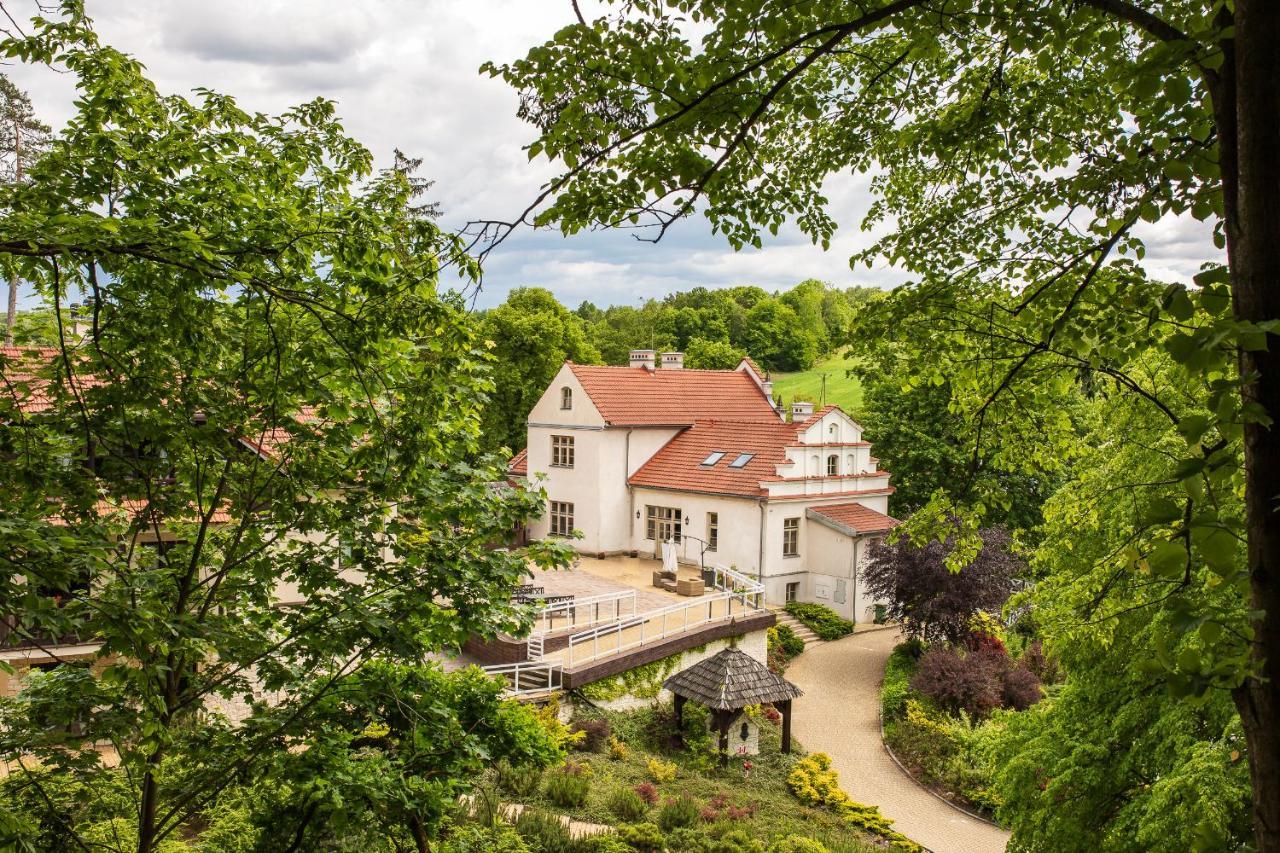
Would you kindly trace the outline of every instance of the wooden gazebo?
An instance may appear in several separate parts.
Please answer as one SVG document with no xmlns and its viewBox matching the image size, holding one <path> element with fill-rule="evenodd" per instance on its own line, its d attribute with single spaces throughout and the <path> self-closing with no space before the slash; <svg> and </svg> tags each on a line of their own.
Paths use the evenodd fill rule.
<svg viewBox="0 0 1280 853">
<path fill-rule="evenodd" d="M 674 694 L 675 723 L 678 735 L 681 729 L 684 703 L 690 699 L 710 709 L 714 726 L 719 735 L 720 764 L 725 765 L 728 759 L 729 727 L 735 717 L 747 706 L 764 703 L 772 703 L 782 715 L 782 753 L 791 752 L 791 716 L 792 700 L 804 694 L 801 689 L 770 671 L 763 664 L 736 648 L 730 647 L 666 679 L 663 686 Z"/>
</svg>

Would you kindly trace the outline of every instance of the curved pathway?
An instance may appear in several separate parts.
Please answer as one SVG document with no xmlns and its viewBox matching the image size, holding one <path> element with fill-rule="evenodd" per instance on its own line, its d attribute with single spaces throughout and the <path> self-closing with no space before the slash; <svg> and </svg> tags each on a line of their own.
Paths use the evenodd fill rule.
<svg viewBox="0 0 1280 853">
<path fill-rule="evenodd" d="M 806 694 L 793 702 L 793 733 L 807 750 L 827 753 L 839 775 L 841 786 L 855 801 L 878 806 L 883 814 L 893 820 L 895 829 L 936 853 L 987 853 L 1004 850 L 1009 836 L 1005 831 L 955 809 L 919 786 L 899 768 L 884 748 L 880 733 L 877 698 L 886 660 L 900 636 L 896 629 L 859 632 L 837 641 L 813 644 L 787 668 L 786 678 L 801 687 Z"/>
</svg>

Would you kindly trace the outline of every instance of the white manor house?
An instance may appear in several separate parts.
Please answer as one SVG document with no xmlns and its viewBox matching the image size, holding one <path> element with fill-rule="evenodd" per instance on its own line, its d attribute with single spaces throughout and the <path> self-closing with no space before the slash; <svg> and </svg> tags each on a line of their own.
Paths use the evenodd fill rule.
<svg viewBox="0 0 1280 853">
<path fill-rule="evenodd" d="M 766 602 L 775 606 L 790 601 L 816 601 L 857 622 L 872 621 L 876 602 L 864 590 L 859 571 L 869 548 L 897 523 L 887 512 L 890 473 L 879 470 L 861 426 L 835 405 L 816 412 L 812 403 L 793 403 L 789 421 L 772 400 L 772 384 L 749 358 L 732 370 L 685 370 L 681 352 L 631 351 L 629 367 L 564 364 L 528 416 L 527 448 L 511 459 L 511 477 L 546 489 L 547 512 L 527 529 L 528 537 L 573 536 L 572 545 L 583 555 L 635 554 L 660 556 L 663 541 L 673 541 L 682 564 L 730 566 L 764 584 Z"/>
</svg>

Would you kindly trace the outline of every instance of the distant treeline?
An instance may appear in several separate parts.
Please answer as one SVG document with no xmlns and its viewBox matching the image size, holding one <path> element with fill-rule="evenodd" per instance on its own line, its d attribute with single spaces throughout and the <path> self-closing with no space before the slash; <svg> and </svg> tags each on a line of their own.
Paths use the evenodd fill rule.
<svg viewBox="0 0 1280 853">
<path fill-rule="evenodd" d="M 485 444 L 490 447 L 524 447 L 526 416 L 566 358 L 579 363 L 624 365 L 632 348 L 685 352 L 687 368 L 731 369 L 747 354 L 767 370 L 790 371 L 807 369 L 829 351 L 845 343 L 858 309 L 883 292 L 871 287 L 837 288 L 817 280 L 809 280 L 776 294 L 752 285 L 716 290 L 701 288 L 649 300 L 638 306 L 619 305 L 601 308 L 587 301 L 571 311 L 544 288 L 514 289 L 503 304 L 481 314 L 485 337 L 493 344 L 495 390 L 484 415 Z"/>
</svg>

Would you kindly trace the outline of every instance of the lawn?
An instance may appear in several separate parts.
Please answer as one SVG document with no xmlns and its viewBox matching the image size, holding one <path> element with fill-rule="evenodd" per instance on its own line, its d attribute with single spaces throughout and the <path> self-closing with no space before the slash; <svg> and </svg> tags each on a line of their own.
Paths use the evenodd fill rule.
<svg viewBox="0 0 1280 853">
<path fill-rule="evenodd" d="M 669 705 L 626 713 L 604 713 L 610 734 L 627 745 L 625 758 L 611 755 L 607 744 L 599 752 L 573 751 L 569 760 L 590 766 L 590 789 L 580 807 L 566 807 L 548 801 L 545 785 L 537 792 L 518 798 L 526 804 L 588 822 L 615 825 L 626 822 L 658 822 L 662 803 L 685 796 L 696 801 L 701 812 L 698 825 L 729 823 L 766 844 L 791 834 L 820 841 L 830 853 L 868 853 L 887 849 L 883 840 L 851 826 L 830 810 L 806 807 L 787 788 L 786 777 L 802 753 L 781 755 L 779 726 L 766 722 L 761 723 L 761 755 L 750 757 L 751 770 L 744 771 L 742 756 L 734 756 L 724 770 L 713 762 L 709 738 L 693 749 L 675 750 L 667 742 Z M 611 797 L 620 789 L 633 790 L 638 784 L 654 782 L 648 763 L 653 759 L 672 762 L 676 768 L 675 778 L 656 784 L 658 803 L 647 807 L 644 815 L 625 822 L 611 807 Z M 503 797 L 515 800 L 509 790 Z"/>
<path fill-rule="evenodd" d="M 823 404 L 823 376 L 827 377 L 825 403 L 838 405 L 848 413 L 856 416 L 862 404 L 862 387 L 859 379 L 847 375 L 847 371 L 856 366 L 856 362 L 843 349 L 827 356 L 808 370 L 791 373 L 774 372 L 774 394 L 781 395 L 788 406 L 794 399 L 809 400 L 819 405 Z"/>
</svg>

